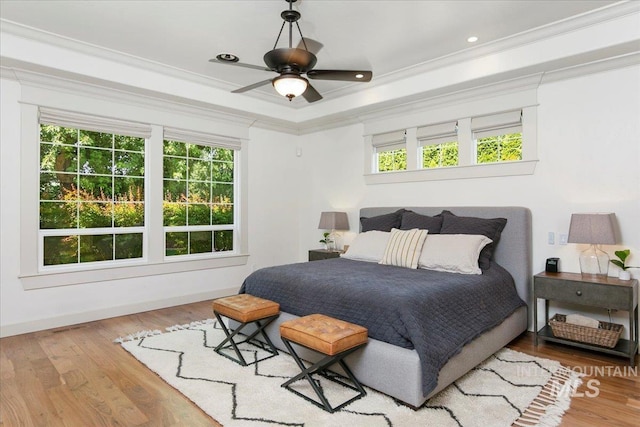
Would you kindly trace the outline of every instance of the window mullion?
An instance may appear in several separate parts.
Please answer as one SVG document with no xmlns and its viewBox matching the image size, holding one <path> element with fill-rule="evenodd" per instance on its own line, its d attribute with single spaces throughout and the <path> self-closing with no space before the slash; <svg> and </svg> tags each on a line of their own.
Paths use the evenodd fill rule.
<svg viewBox="0 0 640 427">
<path fill-rule="evenodd" d="M 418 154 L 417 127 L 406 129 L 405 140 L 407 157 L 406 155 L 407 170 L 418 170 Z"/>
<path fill-rule="evenodd" d="M 464 166 L 476 163 L 471 159 L 475 159 L 475 146 L 473 142 L 473 137 L 471 129 L 471 118 L 458 119 L 458 166 Z"/>
<path fill-rule="evenodd" d="M 162 262 L 164 258 L 164 244 L 159 244 L 158 242 L 164 242 L 163 216 L 163 126 L 151 125 L 151 136 L 147 141 L 146 145 L 145 168 L 145 212 L 147 235 L 145 241 L 145 253 L 147 253 L 147 259 L 151 262 Z M 157 242 L 154 244 L 150 244 L 150 242 Z"/>
</svg>

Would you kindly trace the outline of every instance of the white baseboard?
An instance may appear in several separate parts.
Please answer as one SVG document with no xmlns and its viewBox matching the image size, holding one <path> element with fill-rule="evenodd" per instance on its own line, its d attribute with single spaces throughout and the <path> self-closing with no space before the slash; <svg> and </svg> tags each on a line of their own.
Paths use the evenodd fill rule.
<svg viewBox="0 0 640 427">
<path fill-rule="evenodd" d="M 144 302 L 70 314 L 54 317 L 0 326 L 0 338 L 43 330 L 67 326 L 130 314 L 187 304 L 221 297 L 236 294 L 240 288 L 236 287 L 219 289 L 206 292 Z"/>
</svg>

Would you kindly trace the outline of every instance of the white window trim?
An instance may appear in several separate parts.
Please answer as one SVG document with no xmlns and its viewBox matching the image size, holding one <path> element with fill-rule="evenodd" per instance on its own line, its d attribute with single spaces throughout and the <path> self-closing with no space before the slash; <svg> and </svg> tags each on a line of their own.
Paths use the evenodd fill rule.
<svg viewBox="0 0 640 427">
<path fill-rule="evenodd" d="M 537 94 L 535 89 L 521 92 L 499 95 L 491 98 L 477 99 L 471 102 L 414 112 L 406 116 L 365 124 L 364 144 L 365 168 L 364 178 L 367 185 L 376 184 L 428 181 L 481 178 L 508 176 L 529 175 L 534 173 L 537 162 Z M 475 142 L 471 125 L 472 118 L 510 112 L 522 109 L 522 137 L 523 145 L 521 161 L 502 162 L 487 164 L 475 164 Z M 426 126 L 454 121 L 458 122 L 458 147 L 459 165 L 443 168 L 420 168 L 421 163 L 419 146 L 420 142 L 416 139 L 417 129 Z M 375 150 L 371 146 L 373 138 L 391 125 L 398 129 L 398 123 L 402 123 L 406 126 L 407 170 L 377 173 L 375 166 Z M 424 123 L 425 116 L 434 119 L 431 123 Z"/>
<path fill-rule="evenodd" d="M 40 271 L 38 258 L 39 240 L 39 106 L 40 102 L 23 98 L 21 105 L 21 136 L 20 175 L 21 194 L 20 205 L 21 214 L 20 229 L 20 279 L 25 290 L 125 279 L 199 270 L 246 265 L 248 258 L 248 214 L 243 207 L 247 205 L 248 148 L 247 139 L 239 137 L 241 150 L 237 151 L 240 171 L 236 184 L 240 190 L 240 197 L 235 202 L 235 214 L 238 220 L 236 238 L 238 243 L 233 252 L 218 254 L 201 259 L 186 259 L 165 261 L 163 245 L 148 244 L 146 259 L 125 260 L 121 263 L 105 265 L 74 266 L 73 270 Z M 162 199 L 162 185 L 155 185 L 145 190 L 150 192 L 145 199 L 147 215 L 145 225 L 150 242 L 163 242 Z M 162 152 L 163 126 L 152 125 L 151 137 L 147 140 L 151 149 L 147 150 L 146 163 L 148 179 L 162 183 Z M 120 111 L 123 106 L 103 100 L 91 99 L 96 111 L 86 112 L 101 117 L 102 111 Z M 61 104 L 72 102 L 75 95 L 55 93 Z M 201 123 L 205 121 L 187 116 L 178 117 L 174 119 Z M 148 113 L 141 110 L 140 115 L 144 116 Z M 127 117 L 127 112 L 122 112 L 123 118 Z M 228 124 L 222 124 L 222 128 L 228 128 Z M 129 110 L 137 108 L 128 106 Z M 59 107 L 47 105 L 55 109 Z M 203 126 L 211 126 L 210 122 Z"/>
<path fill-rule="evenodd" d="M 218 257 L 237 254 L 241 246 L 240 231 L 241 217 L 239 211 L 241 204 L 236 203 L 236 194 L 242 194 L 239 183 L 239 177 L 238 170 L 242 173 L 243 169 L 241 165 L 242 153 L 242 140 L 235 138 L 226 138 L 221 136 L 168 128 L 164 128 L 164 133 L 160 151 L 164 162 L 164 154 L 162 148 L 165 140 L 169 140 L 191 144 L 204 145 L 212 147 L 217 147 L 235 150 L 234 159 L 234 220 L 233 224 L 227 224 L 200 226 L 174 226 L 168 227 L 163 225 L 163 232 L 162 236 L 163 248 L 163 257 L 165 262 L 173 262 L 193 259 Z M 233 247 L 233 251 L 198 253 L 200 254 L 189 254 L 166 256 L 166 232 L 175 232 L 203 231 L 207 230 L 231 230 L 234 232 Z M 161 177 L 161 181 L 165 180 L 163 171 Z M 246 154 L 246 145 L 244 148 Z"/>
</svg>

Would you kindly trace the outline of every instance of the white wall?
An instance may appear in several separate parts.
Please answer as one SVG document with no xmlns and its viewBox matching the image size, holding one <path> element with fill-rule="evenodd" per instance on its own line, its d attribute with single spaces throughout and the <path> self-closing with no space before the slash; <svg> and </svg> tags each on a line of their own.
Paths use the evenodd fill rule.
<svg viewBox="0 0 640 427">
<path fill-rule="evenodd" d="M 2 335 L 8 335 L 163 307 L 235 293 L 253 267 L 287 263 L 296 258 L 299 242 L 295 231 L 298 227 L 297 188 L 295 154 L 295 137 L 268 131 L 250 129 L 249 158 L 249 212 L 250 255 L 248 265 L 113 281 L 106 281 L 25 291 L 18 276 L 20 272 L 20 166 L 20 108 L 18 102 L 21 96 L 21 87 L 16 81 L 2 79 L 0 112 L 1 116 L 0 168 L 2 188 L 0 195 L 0 322 Z"/>
<path fill-rule="evenodd" d="M 563 271 L 578 271 L 578 248 L 574 245 L 547 245 L 547 232 L 567 233 L 571 212 L 615 211 L 622 233 L 622 245 L 607 248 L 611 255 L 616 248 L 631 248 L 634 264 L 640 264 L 640 68 L 634 66 L 573 79 L 544 84 L 538 89 L 538 165 L 534 175 L 466 180 L 453 180 L 395 184 L 365 185 L 363 177 L 363 126 L 353 125 L 298 137 L 260 129 L 249 129 L 249 260 L 246 266 L 25 291 L 19 279 L 19 197 L 20 116 L 19 111 L 20 85 L 16 82 L 3 79 L 1 88 L 0 197 L 0 322 L 3 334 L 46 328 L 203 299 L 234 291 L 253 268 L 306 260 L 308 249 L 319 247 L 320 231 L 317 227 L 321 210 L 337 209 L 349 212 L 352 232 L 344 234 L 347 244 L 358 228 L 358 209 L 364 206 L 389 205 L 517 205 L 529 207 L 533 216 L 534 270 L 542 271 L 546 257 L 560 256 Z M 640 277 L 640 270 L 634 270 L 635 277 Z M 593 315 L 605 319 L 599 311 Z"/>
<path fill-rule="evenodd" d="M 355 125 L 306 136 L 300 141 L 304 154 L 304 185 L 311 199 L 306 206 L 301 206 L 300 258 L 304 257 L 306 248 L 319 247 L 317 221 L 322 210 L 343 209 L 349 212 L 351 232 L 344 236 L 347 241 L 358 231 L 358 208 L 366 206 L 455 205 L 510 205 L 527 207 L 532 211 L 533 227 L 533 268 L 535 272 L 543 271 L 546 257 L 560 256 L 562 271 L 579 272 L 578 245 L 547 245 L 547 232 L 568 233 L 571 212 L 615 212 L 622 234 L 621 245 L 604 247 L 610 255 L 619 248 L 631 248 L 633 257 L 629 259 L 640 266 L 640 66 L 635 66 L 541 85 L 538 90 L 538 164 L 534 175 L 506 177 L 391 184 L 365 185 L 363 178 L 363 127 Z M 615 317 L 625 325 L 628 320 L 627 313 Z M 591 314 L 606 321 L 601 310 Z M 616 267 L 611 266 L 610 275 L 617 275 Z M 634 277 L 640 277 L 640 270 L 633 270 Z"/>
</svg>

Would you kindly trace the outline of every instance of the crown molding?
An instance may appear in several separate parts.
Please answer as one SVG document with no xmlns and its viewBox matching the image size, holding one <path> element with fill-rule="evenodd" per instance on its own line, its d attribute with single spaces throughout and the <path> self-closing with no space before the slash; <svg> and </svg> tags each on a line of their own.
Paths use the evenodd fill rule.
<svg viewBox="0 0 640 427">
<path fill-rule="evenodd" d="M 219 121 L 236 124 L 243 127 L 251 127 L 255 121 L 263 118 L 258 116 L 252 117 L 245 113 L 237 114 L 219 109 L 212 109 L 210 104 L 167 94 L 155 92 L 139 88 L 68 73 L 62 73 L 58 70 L 41 69 L 36 71 L 32 69 L 22 69 L 11 63 L 12 67 L 8 68 L 5 60 L 0 69 L 2 78 L 8 78 L 16 81 L 23 85 L 71 94 L 79 94 L 98 99 L 173 113 L 178 113 L 201 118 L 211 121 Z"/>
<path fill-rule="evenodd" d="M 612 70 L 625 68 L 631 66 L 640 65 L 640 51 L 632 52 L 627 54 L 590 63 L 578 65 L 545 73 L 540 84 L 545 84 L 584 76 Z"/>
<path fill-rule="evenodd" d="M 384 84 L 422 74 L 441 68 L 502 52 L 551 38 L 636 13 L 640 12 L 640 1 L 624 1 L 577 15 L 523 32 L 444 56 L 380 76 L 376 76 L 373 80 L 373 86 Z M 341 95 L 356 92 L 357 88 L 351 87 L 352 91 L 348 92 L 349 88 Z"/>
<path fill-rule="evenodd" d="M 250 112 L 184 96 L 165 93 L 158 89 L 145 89 L 118 82 L 47 67 L 3 57 L 0 66 L 0 77 L 39 87 L 85 93 L 92 96 L 204 117 L 213 120 L 222 120 L 249 127 L 254 127 L 296 135 L 300 135 L 413 112 L 460 101 L 471 96 L 489 95 L 498 91 L 522 90 L 527 87 L 638 64 L 640 53 L 640 41 L 634 41 L 505 72 L 497 73 L 483 77 L 354 108 L 347 111 L 326 114 L 309 120 L 296 119 L 296 115 L 284 118 L 260 112 Z M 475 48 L 466 50 L 375 79 L 377 85 L 429 72 L 448 65 L 468 61 L 530 43 L 640 12 L 640 2 L 622 2 Z M 200 84 L 205 88 L 222 83 L 214 79 L 62 37 L 0 19 L 1 31 L 84 52 L 120 63 L 154 70 L 158 73 Z M 340 95 L 361 92 L 356 84 L 344 89 L 336 90 Z M 271 96 L 257 93 L 250 96 L 271 101 Z M 314 107 L 306 105 L 296 107 L 292 111 Z M 229 90 L 229 84 L 222 85 Z M 273 99 L 282 100 L 274 95 Z"/>
<path fill-rule="evenodd" d="M 638 12 L 640 11 L 640 1 L 623 1 L 555 22 L 478 46 L 460 51 L 400 70 L 376 77 L 368 84 L 368 88 L 374 87 L 428 72 L 440 68 L 501 52 L 553 37 Z M 230 91 L 241 87 L 214 78 L 121 52 L 99 46 L 24 25 L 0 18 L 0 30 L 7 33 L 115 62 L 139 68 L 226 91 Z M 324 92 L 323 96 L 328 99 L 337 98 L 359 92 L 363 88 L 356 83 L 345 87 Z M 249 96 L 280 105 L 281 96 L 255 92 Z M 286 107 L 296 110 L 311 107 L 301 103 L 292 103 Z"/>
</svg>

